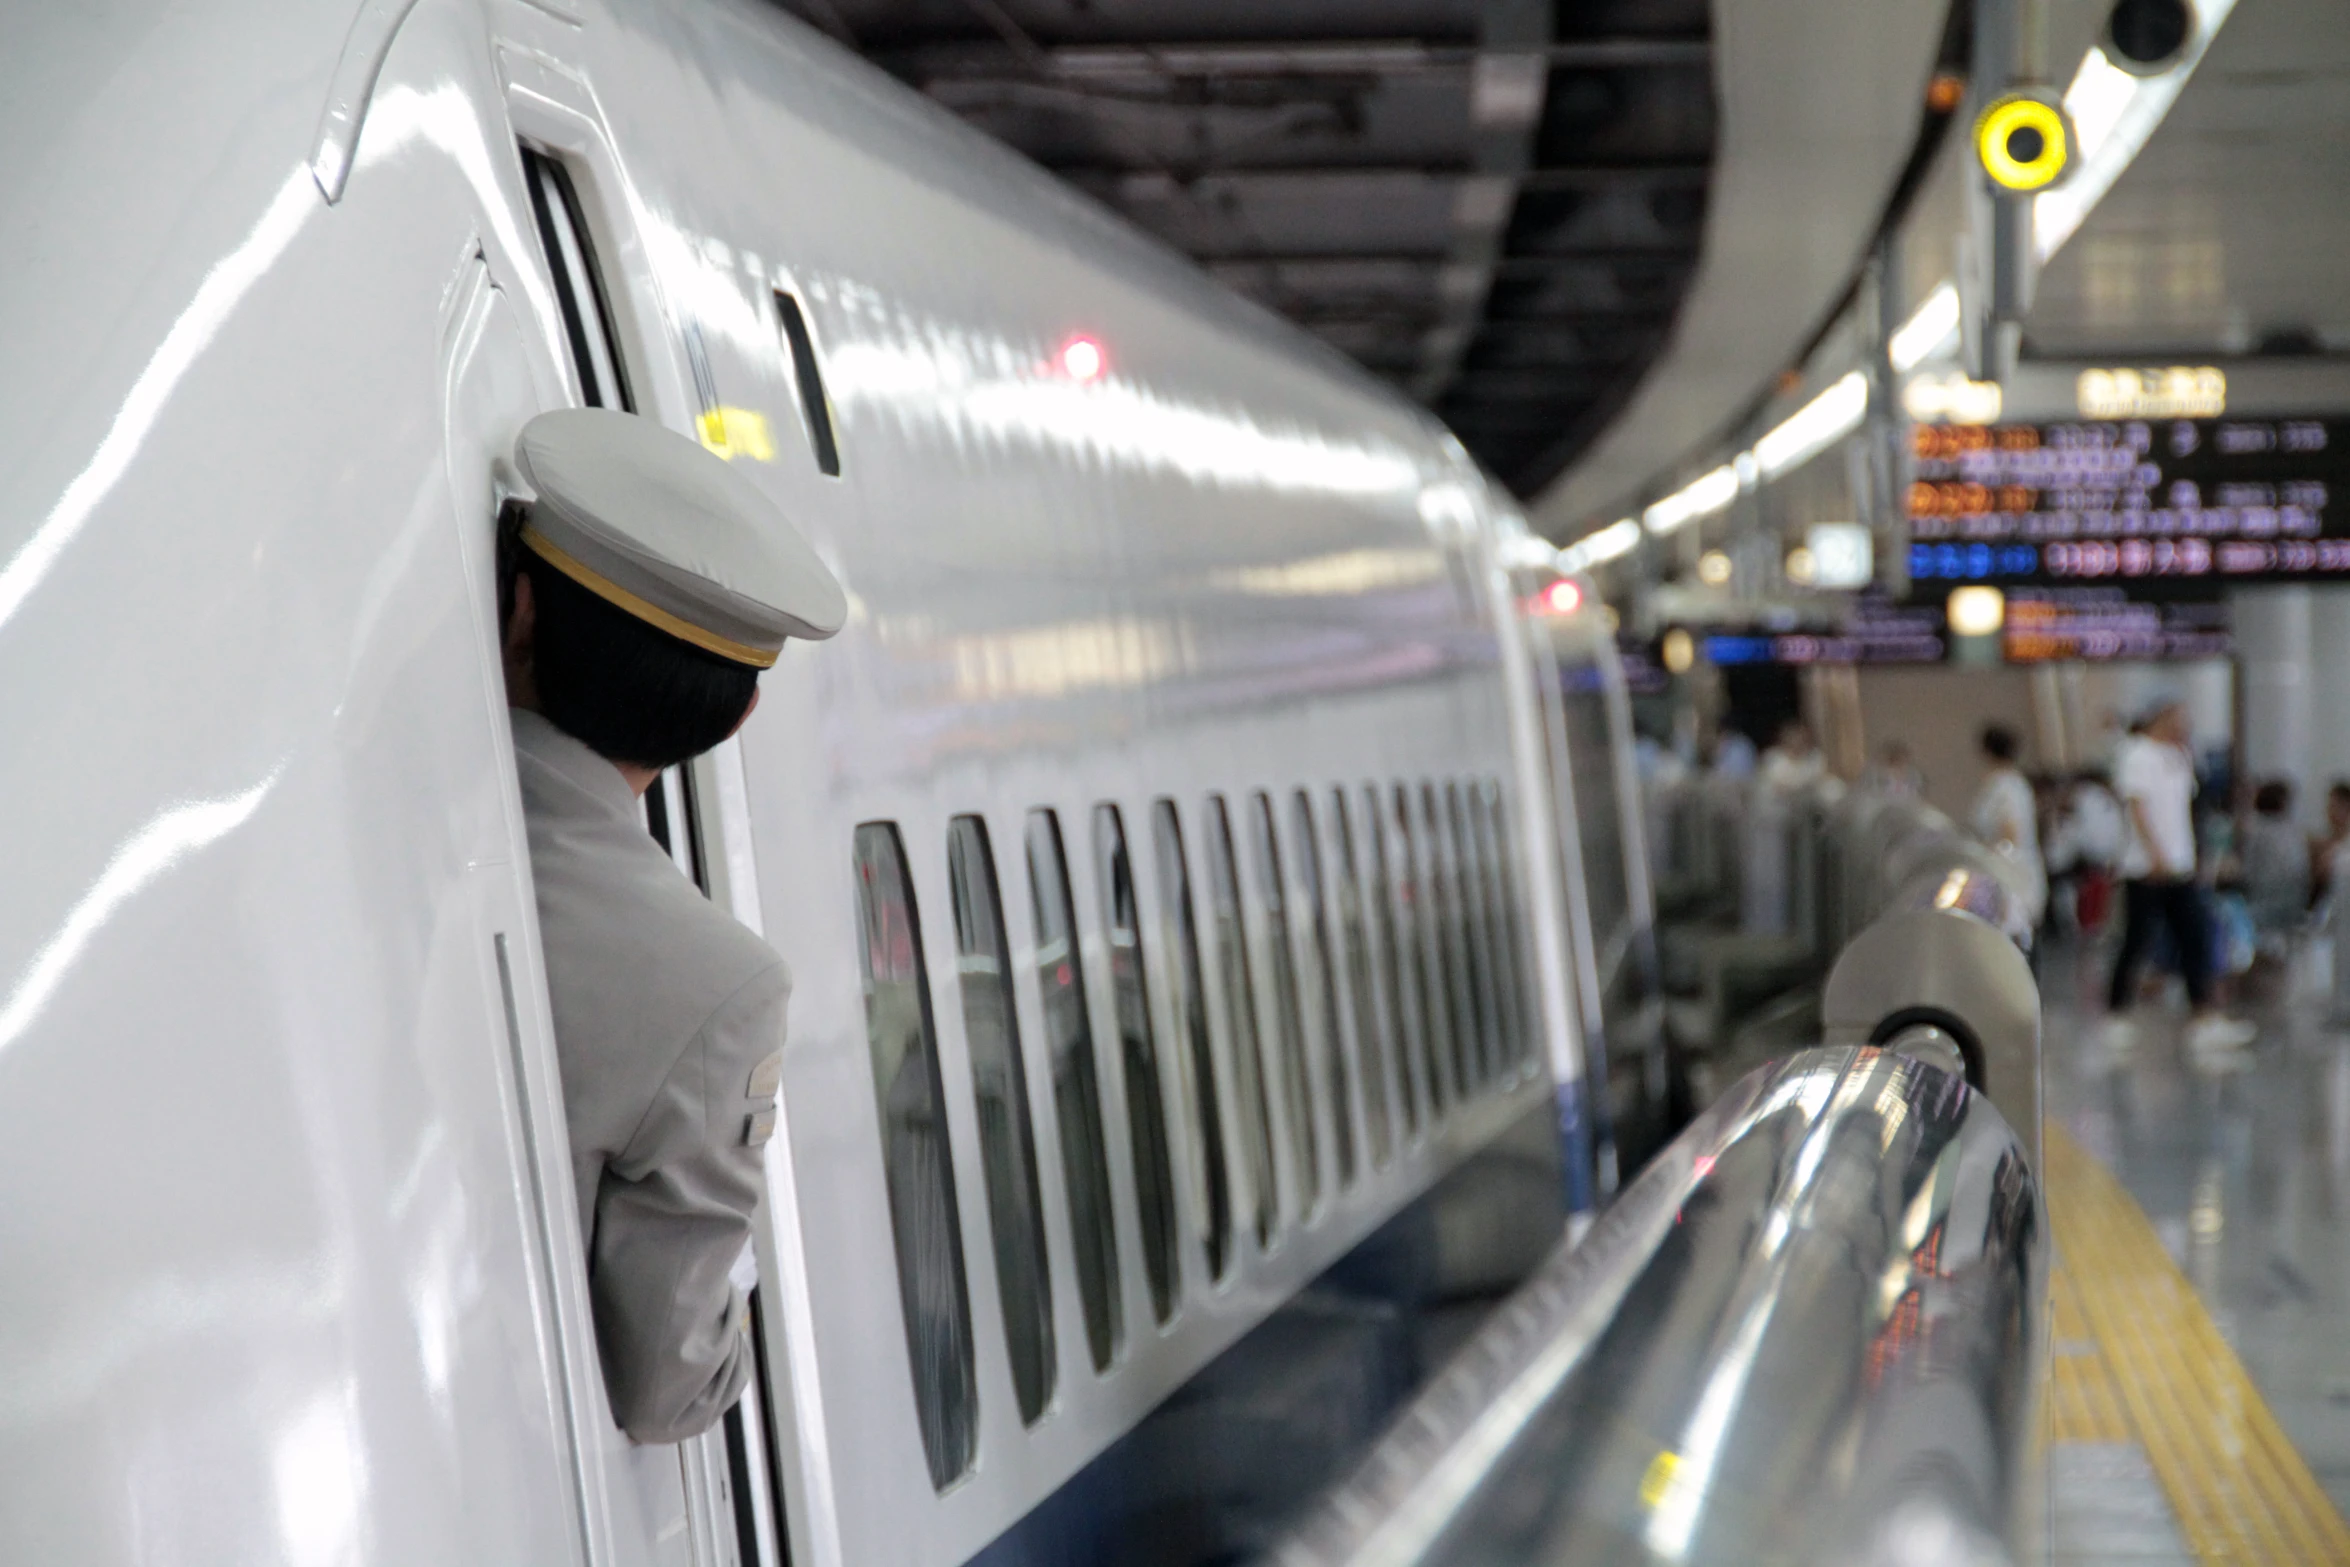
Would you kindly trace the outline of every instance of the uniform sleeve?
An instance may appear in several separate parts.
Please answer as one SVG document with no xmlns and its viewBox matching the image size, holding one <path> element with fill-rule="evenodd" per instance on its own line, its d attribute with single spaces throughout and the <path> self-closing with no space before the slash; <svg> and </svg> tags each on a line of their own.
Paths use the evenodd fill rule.
<svg viewBox="0 0 2350 1567">
<path fill-rule="evenodd" d="M 741 1302 L 728 1274 L 747 1243 L 763 1186 L 764 1145 L 773 1123 L 773 1060 L 782 1045 L 789 977 L 779 961 L 744 985 L 715 1012 L 678 1058 L 621 1156 L 607 1165 L 597 1198 L 589 1282 L 613 1416 L 632 1439 L 649 1443 L 681 1441 L 711 1428 L 738 1398 L 751 1372 Z"/>
</svg>

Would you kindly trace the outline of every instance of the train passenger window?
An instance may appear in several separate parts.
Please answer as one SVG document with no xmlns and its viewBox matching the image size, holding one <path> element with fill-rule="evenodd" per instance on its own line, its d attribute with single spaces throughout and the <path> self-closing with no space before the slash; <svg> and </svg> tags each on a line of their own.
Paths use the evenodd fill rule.
<svg viewBox="0 0 2350 1567">
<path fill-rule="evenodd" d="M 1478 1057 L 1480 1033 L 1468 963 L 1468 936 L 1463 917 L 1461 866 L 1449 835 L 1437 788 L 1431 783 L 1423 783 L 1420 796 L 1424 876 L 1430 889 L 1429 904 L 1451 1035 L 1453 1081 L 1461 1099 L 1471 1098 L 1479 1085 Z"/>
<path fill-rule="evenodd" d="M 1381 1002 L 1393 1025 L 1390 1040 L 1407 1136 L 1416 1137 L 1421 1129 L 1427 1070 L 1427 1041 L 1421 1018 L 1416 955 L 1397 939 L 1399 916 L 1395 881 L 1391 874 L 1385 819 L 1376 785 L 1364 787 L 1362 801 L 1371 876 L 1367 897 L 1367 913 L 1376 955 L 1375 968 L 1381 982 Z"/>
<path fill-rule="evenodd" d="M 1221 1279 L 1229 1262 L 1232 1204 L 1195 915 L 1179 815 L 1174 801 L 1162 798 L 1153 804 L 1153 825 L 1162 936 L 1168 948 L 1161 970 L 1172 987 L 1171 1001 L 1183 1051 L 1188 1055 L 1189 1075 L 1178 1078 L 1188 1084 L 1188 1121 L 1194 1134 L 1190 1166 L 1193 1193 L 1203 1227 L 1201 1239 L 1210 1277 Z"/>
<path fill-rule="evenodd" d="M 885 1174 L 906 1337 L 923 1446 L 933 1484 L 941 1490 L 969 1469 L 976 1449 L 977 1402 L 965 1265 L 932 1012 L 912 884 L 896 825 L 879 821 L 858 826 L 854 842 L 861 940 L 859 946 L 873 1080 L 880 1112 Z"/>
<path fill-rule="evenodd" d="M 1330 816 L 1336 836 L 1336 880 L 1340 945 L 1359 1052 L 1370 1159 L 1375 1169 L 1388 1163 L 1394 1143 L 1389 1098 L 1395 1056 L 1389 1014 L 1381 1007 L 1373 977 L 1376 958 L 1370 944 L 1355 842 L 1346 792 L 1334 787 L 1330 797 Z"/>
<path fill-rule="evenodd" d="M 792 293 L 778 290 L 774 295 L 780 325 L 794 370 L 795 383 L 817 467 L 825 475 L 838 477 L 842 469 L 834 422 L 815 349 L 800 302 Z"/>
<path fill-rule="evenodd" d="M 1148 998 L 1137 896 L 1119 807 L 1106 803 L 1095 806 L 1093 827 L 1102 917 L 1106 930 L 1115 1016 L 1119 1035 L 1146 1274 L 1156 1321 L 1164 1323 L 1173 1315 L 1180 1278 L 1174 1208 L 1174 1184 L 1159 1067 Z"/>
<path fill-rule="evenodd" d="M 1222 795 L 1209 798 L 1209 869 L 1215 924 L 1215 943 L 1234 1068 L 1240 1079 L 1236 1087 L 1252 1181 L 1255 1229 L 1260 1247 L 1270 1245 L 1280 1205 L 1267 1081 L 1268 1074 L 1258 1027 L 1253 977 L 1241 907 L 1235 855 L 1227 805 Z"/>
<path fill-rule="evenodd" d="M 1457 781 L 1444 784 L 1443 799 L 1453 847 L 1457 894 L 1464 929 L 1472 1004 L 1479 1024 L 1479 1081 L 1489 1081 L 1499 1069 L 1505 1055 L 1495 949 L 1497 939 L 1492 916 L 1490 869 L 1473 814 Z"/>
<path fill-rule="evenodd" d="M 1524 1066 L 1534 1059 L 1538 1011 L 1531 958 L 1526 944 L 1506 798 L 1497 780 L 1489 778 L 1477 786 L 1482 806 L 1482 823 L 1488 838 L 1498 916 L 1496 946 L 1512 1065 Z"/>
<path fill-rule="evenodd" d="M 1318 1031 L 1322 1041 L 1338 1183 L 1342 1189 L 1353 1182 L 1356 1170 L 1356 1151 L 1348 1052 L 1338 992 L 1338 966 L 1330 928 L 1317 826 L 1308 793 L 1301 788 L 1293 794 L 1291 842 L 1305 899 L 1309 957 L 1314 971 L 1305 988 L 1310 1005 L 1317 1014 Z"/>
<path fill-rule="evenodd" d="M 1276 1063 L 1279 1071 L 1288 1140 L 1296 1164 L 1301 1190 L 1301 1214 L 1318 1209 L 1322 1193 L 1319 1164 L 1319 1143 L 1306 1058 L 1301 989 L 1290 938 L 1284 882 L 1270 796 L 1260 790 L 1252 795 L 1250 811 L 1253 871 L 1267 932 L 1266 952 L 1274 993 Z"/>
<path fill-rule="evenodd" d="M 948 861 L 957 945 L 957 970 L 991 1218 L 998 1288 L 1014 1385 L 1023 1421 L 1032 1424 L 1049 1404 L 1057 1375 L 1049 1268 L 1027 1082 L 1014 1000 L 1007 937 L 989 834 L 981 816 L 963 814 L 949 824 Z"/>
<path fill-rule="evenodd" d="M 624 365 L 616 350 L 617 334 L 576 192 L 568 171 L 558 160 L 525 146 L 521 154 L 540 241 L 546 254 L 584 405 L 635 411 Z"/>
<path fill-rule="evenodd" d="M 1432 850 L 1424 854 L 1415 820 L 1414 799 L 1407 785 L 1396 784 L 1392 798 L 1397 854 L 1398 916 L 1412 954 L 1411 966 L 1417 982 L 1419 1007 L 1428 1052 L 1426 1062 L 1432 1117 L 1441 1118 L 1460 1090 L 1453 1075 L 1456 1058 L 1437 904 L 1433 888 Z"/>
<path fill-rule="evenodd" d="M 1041 808 L 1029 812 L 1026 839 L 1035 939 L 1035 969 L 1042 1002 L 1081 1300 L 1092 1361 L 1097 1371 L 1106 1369 L 1117 1352 L 1122 1321 L 1114 1223 L 1097 1066 L 1082 982 L 1074 910 L 1057 813 Z"/>
</svg>

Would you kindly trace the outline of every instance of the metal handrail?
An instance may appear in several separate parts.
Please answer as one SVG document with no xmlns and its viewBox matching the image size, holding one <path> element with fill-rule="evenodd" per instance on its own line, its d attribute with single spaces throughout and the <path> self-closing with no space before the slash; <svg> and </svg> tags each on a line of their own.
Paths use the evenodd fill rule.
<svg viewBox="0 0 2350 1567">
<path fill-rule="evenodd" d="M 2032 1522 L 2032 1418 L 2045 1342 L 2048 1254 L 2041 1195 L 2023 1144 L 1984 1094 L 1896 1045 L 1810 1050 L 1748 1075 L 1661 1154 L 1578 1246 L 1558 1251 L 1411 1406 L 1369 1458 L 1275 1553 L 1279 1567 L 1404 1567 L 1429 1562 L 1521 1567 L 1590 1562 L 1773 1563 L 2012 1562 Z"/>
</svg>

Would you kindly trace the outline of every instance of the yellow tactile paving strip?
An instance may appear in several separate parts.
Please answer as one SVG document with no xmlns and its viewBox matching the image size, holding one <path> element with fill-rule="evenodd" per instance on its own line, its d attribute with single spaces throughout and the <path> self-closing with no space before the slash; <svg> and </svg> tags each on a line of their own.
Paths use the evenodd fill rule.
<svg viewBox="0 0 2350 1567">
<path fill-rule="evenodd" d="M 2047 1190 L 2056 1246 L 2048 1436 L 2051 1442 L 2135 1442 L 2142 1447 L 2175 1513 L 2183 1536 L 2199 1562 L 2350 1564 L 2350 1530 L 2278 1423 L 2137 1204 L 2114 1177 L 2053 1124 L 2046 1129 Z"/>
</svg>

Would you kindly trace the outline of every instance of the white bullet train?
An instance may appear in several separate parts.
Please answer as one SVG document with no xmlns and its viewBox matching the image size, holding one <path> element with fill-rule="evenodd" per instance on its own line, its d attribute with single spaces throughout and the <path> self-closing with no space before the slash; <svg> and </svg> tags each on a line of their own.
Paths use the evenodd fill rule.
<svg viewBox="0 0 2350 1567">
<path fill-rule="evenodd" d="M 1572 1206 L 1591 1204 L 1583 1060 L 1645 901 L 1606 636 L 1555 638 L 1524 606 L 1517 515 L 1430 416 L 755 0 L 216 0 L 216 4 L 14 7 L 0 52 L 0 679 L 7 771 L 0 933 L 0 1561 L 96 1564 L 954 1564 L 978 1557 L 1246 1334 L 1502 1130 L 1556 1104 Z M 757 1249 L 759 1378 L 724 1430 L 677 1447 L 631 1447 L 603 1409 L 495 644 L 492 539 L 525 418 L 573 402 L 625 407 L 699 436 L 765 485 L 847 584 L 852 620 L 836 643 L 788 652 L 745 734 L 650 796 L 649 825 L 707 890 L 786 954 L 797 980 Z M 1611 820 L 1578 828 L 1571 799 L 1597 779 Z"/>
</svg>

